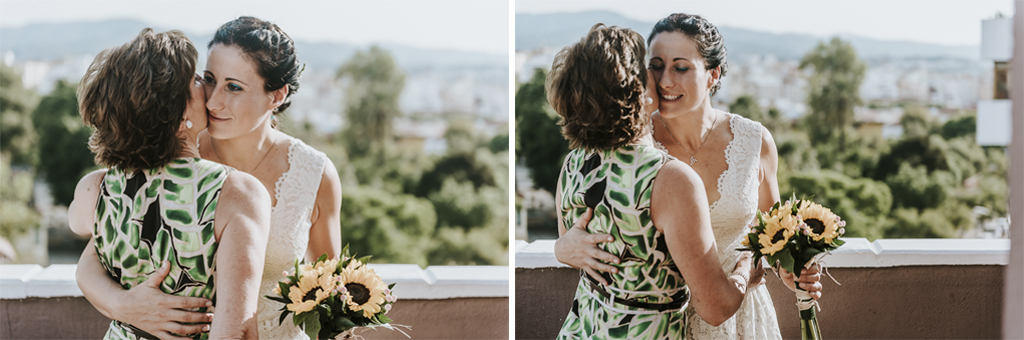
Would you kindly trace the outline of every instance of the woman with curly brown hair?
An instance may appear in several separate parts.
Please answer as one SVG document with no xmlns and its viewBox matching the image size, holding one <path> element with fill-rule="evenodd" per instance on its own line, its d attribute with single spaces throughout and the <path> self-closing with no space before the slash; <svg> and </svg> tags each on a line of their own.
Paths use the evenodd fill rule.
<svg viewBox="0 0 1024 340">
<path fill-rule="evenodd" d="M 203 159 L 225 164 L 254 176 L 269 195 L 271 223 L 261 284 L 258 288 L 257 316 L 260 336 L 277 339 L 300 339 L 308 336 L 287 317 L 282 323 L 278 317 L 283 304 L 266 298 L 283 278 L 282 272 L 291 269 L 297 256 L 312 260 L 326 253 L 331 258 L 339 257 L 341 186 L 336 168 L 327 155 L 276 129 L 275 119 L 291 104 L 291 95 L 298 90 L 302 67 L 293 41 L 278 25 L 253 17 L 240 17 L 221 25 L 208 45 L 209 51 L 201 80 L 205 92 L 208 129 L 198 135 L 198 151 Z M 112 311 L 112 318 L 132 322 L 151 333 L 180 334 L 203 331 L 193 323 L 209 318 L 200 313 L 178 311 L 176 308 L 200 305 L 206 301 L 169 296 L 141 286 L 139 290 L 96 289 L 82 292 L 105 309 Z M 80 270 L 79 277 L 85 277 L 99 287 L 104 277 L 98 277 L 97 271 Z M 138 296 L 147 303 L 125 302 L 128 296 Z M 95 259 L 82 259 L 80 268 L 96 267 L 88 262 Z"/>
<path fill-rule="evenodd" d="M 727 53 L 723 37 L 712 23 L 699 15 L 676 13 L 661 20 L 655 25 L 647 40 L 650 48 L 648 67 L 652 74 L 652 95 L 657 102 L 657 111 L 652 115 L 654 143 L 673 156 L 685 161 L 709 190 L 706 194 L 712 224 L 722 269 L 727 270 L 749 260 L 749 252 L 738 252 L 756 212 L 769 210 L 780 198 L 776 173 L 778 162 L 776 147 L 769 131 L 757 122 L 713 108 L 711 102 L 728 70 Z M 766 287 L 759 284 L 750 289 L 736 315 L 721 323 L 706 322 L 694 308 L 686 309 L 687 321 L 686 337 L 701 339 L 777 339 L 781 337 L 773 303 Z M 562 262 L 581 269 L 601 281 L 600 272 L 615 269 L 606 262 L 614 261 L 614 255 L 603 251 L 596 245 L 608 236 L 599 233 L 586 234 L 586 221 L 582 221 L 556 243 L 556 255 Z M 779 274 L 784 284 L 794 290 L 797 282 L 816 299 L 821 296 L 820 276 L 816 267 L 802 270 L 800 279 L 782 269 Z"/>
<path fill-rule="evenodd" d="M 749 261 L 742 262 L 729 274 L 722 270 L 710 222 L 704 185 L 693 169 L 654 146 L 650 133 L 650 102 L 649 76 L 644 65 L 646 51 L 642 37 L 634 31 L 598 24 L 579 42 L 564 49 L 556 55 L 546 86 L 549 102 L 562 119 L 562 131 L 572 148 L 563 165 L 556 191 L 560 233 L 566 233 L 565 226 L 589 219 L 591 230 L 609 235 L 611 240 L 600 245 L 603 250 L 614 255 L 615 267 L 602 275 L 605 285 L 587 275 L 581 275 L 572 307 L 559 334 L 559 339 L 681 339 L 687 322 L 681 310 L 690 305 L 707 323 L 718 324 L 731 317 L 741 304 L 751 277 L 760 280 L 760 275 L 753 275 Z"/>
<path fill-rule="evenodd" d="M 117 283 L 115 290 L 142 287 L 196 301 L 216 300 L 219 308 L 211 324 L 195 325 L 207 333 L 197 334 L 193 338 L 257 338 L 256 314 L 258 286 L 263 268 L 270 219 L 268 194 L 254 176 L 199 158 L 198 135 L 207 125 L 204 90 L 195 73 L 197 50 L 180 31 L 156 33 L 147 28 L 129 43 L 100 52 L 82 79 L 77 95 L 82 119 L 95 130 L 88 143 L 99 165 L 109 167 L 86 175 L 77 186 L 74 199 L 69 208 L 69 225 L 75 233 L 92 237 L 82 257 L 91 260 L 79 272 L 100 272 Z M 113 320 L 106 334 L 106 339 L 133 339 L 177 336 L 170 331 L 151 334 L 129 323 Z M 83 291 L 110 288 L 108 281 L 96 286 L 80 277 L 79 284 Z M 203 316 L 212 302 L 193 312 Z M 112 316 L 111 310 L 96 305 L 104 315 Z M 130 303 L 147 303 L 151 301 L 126 301 Z M 194 333 L 180 329 L 180 334 Z"/>
</svg>

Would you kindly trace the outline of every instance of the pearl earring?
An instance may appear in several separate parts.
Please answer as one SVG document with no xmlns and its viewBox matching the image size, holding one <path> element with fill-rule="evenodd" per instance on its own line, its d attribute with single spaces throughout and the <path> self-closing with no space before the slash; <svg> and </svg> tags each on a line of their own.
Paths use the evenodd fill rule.
<svg viewBox="0 0 1024 340">
<path fill-rule="evenodd" d="M 187 129 L 191 129 L 193 127 L 193 123 L 189 120 L 186 120 L 185 125 Z"/>
</svg>

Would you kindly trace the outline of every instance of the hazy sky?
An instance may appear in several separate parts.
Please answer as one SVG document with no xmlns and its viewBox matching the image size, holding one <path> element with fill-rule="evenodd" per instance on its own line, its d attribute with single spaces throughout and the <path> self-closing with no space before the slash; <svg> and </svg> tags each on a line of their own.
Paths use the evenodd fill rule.
<svg viewBox="0 0 1024 340">
<path fill-rule="evenodd" d="M 297 1 L 293 0 L 273 1 L 163 1 L 141 0 L 132 1 L 0 0 L 0 27 L 19 27 L 31 23 L 47 22 L 94 21 L 117 18 L 134 19 L 166 29 L 180 29 L 188 33 L 199 34 L 212 33 L 223 23 L 244 15 L 253 16 L 276 23 L 293 38 L 312 42 L 327 41 L 366 44 L 374 42 L 398 43 L 418 47 L 452 49 L 506 55 L 509 51 L 510 7 L 508 1 L 482 0 L 379 1 Z"/>
<path fill-rule="evenodd" d="M 778 33 L 797 33 L 825 36 L 840 34 L 851 34 L 885 40 L 904 40 L 952 45 L 980 45 L 981 20 L 994 17 L 997 11 L 1011 17 L 1014 12 L 1012 0 L 850 0 L 722 1 L 622 1 L 590 0 L 582 1 L 518 0 L 515 6 L 516 13 L 576 12 L 590 10 L 610 10 L 633 19 L 654 22 L 674 12 L 683 12 L 702 15 L 716 25 L 738 27 Z"/>
</svg>

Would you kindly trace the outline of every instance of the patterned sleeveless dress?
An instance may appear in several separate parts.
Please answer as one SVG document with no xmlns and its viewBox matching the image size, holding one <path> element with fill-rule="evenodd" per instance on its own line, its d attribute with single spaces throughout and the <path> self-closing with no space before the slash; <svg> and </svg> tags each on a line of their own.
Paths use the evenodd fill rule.
<svg viewBox="0 0 1024 340">
<path fill-rule="evenodd" d="M 125 289 L 129 289 L 145 281 L 165 260 L 170 262 L 170 272 L 160 286 L 163 292 L 174 295 L 215 299 L 215 257 L 218 245 L 214 236 L 214 218 L 222 186 L 231 169 L 226 166 L 197 158 L 178 158 L 161 168 L 128 174 L 118 169 L 109 169 L 102 181 L 93 230 L 96 252 L 100 261 L 110 275 Z M 156 337 L 123 323 L 113 320 L 104 339 L 135 339 Z M 193 335 L 193 339 L 206 339 L 209 333 Z"/>
<path fill-rule="evenodd" d="M 257 312 L 258 331 L 261 339 L 308 339 L 307 335 L 293 323 L 291 315 L 279 323 L 281 310 L 284 304 L 265 298 L 266 295 L 271 295 L 278 282 L 283 279 L 282 272 L 287 271 L 292 272 L 295 258 L 304 258 L 307 250 L 311 225 L 311 216 L 325 165 L 330 161 L 325 154 L 307 145 L 297 138 L 291 138 L 288 154 L 289 169 L 279 177 L 275 184 L 274 194 L 276 202 L 271 211 L 271 223 L 263 273 L 261 281 Z"/>
<path fill-rule="evenodd" d="M 664 236 L 652 223 L 650 212 L 650 201 L 654 179 L 664 164 L 673 158 L 652 145 L 628 145 L 622 148 L 588 153 L 579 149 L 569 152 L 563 165 L 561 179 L 558 184 L 562 200 L 557 203 L 563 217 L 563 225 L 570 226 L 590 207 L 595 211 L 588 228 L 597 233 L 606 233 L 613 236 L 615 241 L 599 245 L 606 251 L 619 257 L 618 274 L 603 273 L 610 284 L 604 288 L 582 273 L 572 306 L 557 339 L 682 339 L 686 321 L 681 309 L 688 305 L 689 289 L 674 263 L 665 243 Z"/>
</svg>

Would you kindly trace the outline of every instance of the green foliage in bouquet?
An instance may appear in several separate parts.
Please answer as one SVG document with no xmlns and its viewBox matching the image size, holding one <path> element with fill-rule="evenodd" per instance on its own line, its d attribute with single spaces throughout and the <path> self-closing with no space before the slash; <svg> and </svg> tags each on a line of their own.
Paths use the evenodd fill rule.
<svg viewBox="0 0 1024 340">
<path fill-rule="evenodd" d="M 773 268 L 783 268 L 799 277 L 801 269 L 823 253 L 833 250 L 846 243 L 838 238 L 845 233 L 845 222 L 827 208 L 806 199 L 798 200 L 794 198 L 783 203 L 778 202 L 766 213 L 758 213 L 756 224 L 743 242 L 745 247 L 739 250 L 754 251 L 754 264 L 765 256 Z"/>
<path fill-rule="evenodd" d="M 296 259 L 293 273 L 285 277 L 274 290 L 274 295 L 266 295 L 269 299 L 285 304 L 278 323 L 283 323 L 287 316 L 293 314 L 292 320 L 296 326 L 300 326 L 311 339 L 332 339 L 345 332 L 357 327 L 379 327 L 392 328 L 389 324 L 392 320 L 386 316 L 396 299 L 391 290 L 395 284 L 385 284 L 375 272 L 364 264 L 371 256 L 356 258 L 349 254 L 349 248 L 347 244 L 343 249 L 341 259 L 328 259 L 326 254 L 322 255 L 312 264 Z"/>
</svg>

